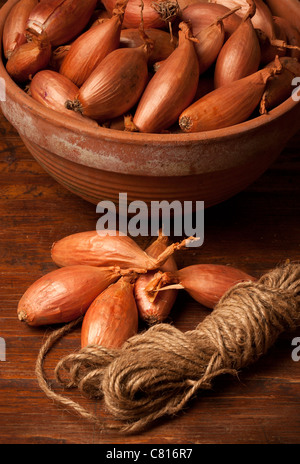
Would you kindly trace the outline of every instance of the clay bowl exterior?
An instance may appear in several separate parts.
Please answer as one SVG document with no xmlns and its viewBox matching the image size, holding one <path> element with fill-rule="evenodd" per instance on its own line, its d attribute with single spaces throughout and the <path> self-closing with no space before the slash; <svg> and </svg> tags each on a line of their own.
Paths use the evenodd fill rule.
<svg viewBox="0 0 300 464">
<path fill-rule="evenodd" d="M 118 205 L 119 193 L 127 193 L 128 202 L 135 200 L 143 200 L 149 207 L 151 201 L 205 201 L 205 207 L 217 204 L 231 197 L 244 189 L 252 183 L 269 167 L 282 151 L 288 141 L 300 128 L 300 106 L 291 98 L 268 114 L 230 128 L 194 134 L 149 134 L 131 133 L 103 128 L 98 126 L 93 122 L 77 120 L 67 115 L 59 114 L 36 102 L 15 84 L 6 72 L 5 65 L 0 61 L 0 78 L 4 79 L 6 86 L 6 101 L 1 103 L 2 112 L 9 122 L 15 127 L 27 148 L 44 170 L 73 193 L 94 204 L 102 200 L 110 200 Z M 8 0 L 0 12 L 0 37 L 8 13 L 17 0 Z"/>
</svg>

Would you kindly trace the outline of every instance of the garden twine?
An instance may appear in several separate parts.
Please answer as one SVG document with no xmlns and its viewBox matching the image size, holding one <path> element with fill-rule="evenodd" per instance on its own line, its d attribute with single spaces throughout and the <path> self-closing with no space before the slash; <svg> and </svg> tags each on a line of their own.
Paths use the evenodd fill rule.
<svg viewBox="0 0 300 464">
<path fill-rule="evenodd" d="M 84 418 L 93 421 L 105 429 L 113 429 L 128 433 L 139 432 L 155 420 L 163 416 L 177 414 L 200 389 L 211 389 L 214 378 L 221 374 L 238 374 L 239 370 L 253 363 L 269 349 L 281 333 L 293 330 L 300 325 L 300 264 L 287 263 L 270 271 L 254 282 L 242 282 L 237 284 L 224 295 L 215 308 L 194 330 L 183 333 L 171 324 L 163 323 L 154 326 L 128 340 L 121 349 L 109 349 L 99 346 L 88 346 L 59 360 L 55 370 L 56 380 L 66 388 L 76 387 L 87 396 L 94 399 L 103 397 L 107 409 L 118 422 L 103 425 L 99 418 L 74 401 L 55 392 L 50 386 L 45 377 L 43 366 L 44 359 L 47 353 L 58 340 L 80 323 L 80 318 L 51 333 L 41 349 L 36 364 L 36 374 L 40 386 L 47 396 L 65 407 L 71 408 Z"/>
</svg>

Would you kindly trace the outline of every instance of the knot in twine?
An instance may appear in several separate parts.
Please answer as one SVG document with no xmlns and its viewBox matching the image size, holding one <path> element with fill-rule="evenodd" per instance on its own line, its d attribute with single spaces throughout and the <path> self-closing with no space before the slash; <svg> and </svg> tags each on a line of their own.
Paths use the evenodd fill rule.
<svg viewBox="0 0 300 464">
<path fill-rule="evenodd" d="M 121 349 L 109 349 L 99 346 L 91 346 L 84 348 L 61 359 L 55 368 L 56 379 L 67 388 L 76 387 L 90 398 L 99 398 L 103 396 L 105 405 L 116 419 L 122 421 L 121 425 L 100 426 L 104 428 L 116 429 L 125 432 L 139 432 L 158 417 L 177 414 L 200 389 L 210 389 L 214 378 L 221 374 L 237 374 L 240 369 L 254 362 L 268 350 L 280 334 L 289 330 L 293 330 L 300 325 L 300 265 L 288 263 L 267 273 L 255 282 L 242 282 L 237 284 L 224 295 L 215 308 L 194 330 L 183 333 L 170 324 L 162 323 L 154 326 L 128 340 Z M 77 403 L 52 391 L 44 377 L 42 366 L 43 358 L 57 340 L 78 324 L 79 319 L 52 333 L 41 350 L 37 361 L 36 372 L 40 386 L 48 396 L 63 405 L 71 408 L 87 419 L 99 422 L 98 418 Z"/>
</svg>

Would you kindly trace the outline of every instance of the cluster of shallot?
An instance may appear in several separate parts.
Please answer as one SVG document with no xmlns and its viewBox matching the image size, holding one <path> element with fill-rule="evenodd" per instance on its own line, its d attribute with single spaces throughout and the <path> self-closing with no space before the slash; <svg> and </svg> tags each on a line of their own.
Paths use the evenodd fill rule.
<svg viewBox="0 0 300 464">
<path fill-rule="evenodd" d="M 156 0 L 84 0 L 19 0 L 8 15 L 3 34 L 3 46 L 7 71 L 14 80 L 26 89 L 31 97 L 47 107 L 71 117 L 87 118 L 100 125 L 111 129 L 145 133 L 200 132 L 229 127 L 255 117 L 261 117 L 290 97 L 294 88 L 292 84 L 294 78 L 300 76 L 300 0 Z"/>
<path fill-rule="evenodd" d="M 85 231 L 66 236 L 54 243 L 51 249 L 51 257 L 57 268 L 41 277 L 28 288 L 20 299 L 17 310 L 19 320 L 36 327 L 41 326 L 66 323 L 82 318 L 81 333 L 81 347 L 96 345 L 108 348 L 119 348 L 131 337 L 138 333 L 143 324 L 153 325 L 167 320 L 174 305 L 180 288 L 185 289 L 195 300 L 212 310 L 224 294 L 234 285 L 242 281 L 251 281 L 256 280 L 243 271 L 232 267 L 218 264 L 200 264 L 178 269 L 174 256 L 176 250 L 185 249 L 192 238 L 169 244 L 168 238 L 161 232 L 144 251 L 132 238 L 117 231 Z"/>
</svg>

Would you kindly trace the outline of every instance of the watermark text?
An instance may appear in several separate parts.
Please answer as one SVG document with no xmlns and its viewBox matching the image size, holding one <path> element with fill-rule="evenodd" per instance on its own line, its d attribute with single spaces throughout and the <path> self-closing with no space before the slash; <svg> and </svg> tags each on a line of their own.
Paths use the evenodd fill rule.
<svg viewBox="0 0 300 464">
<path fill-rule="evenodd" d="M 198 201 L 194 202 L 190 201 L 181 202 L 176 200 L 169 202 L 165 200 L 161 201 L 151 201 L 150 206 L 143 201 L 133 201 L 128 204 L 127 193 L 120 193 L 118 207 L 111 201 L 102 201 L 97 204 L 96 212 L 102 215 L 97 222 L 96 230 L 101 234 L 104 231 L 114 236 L 116 229 L 125 235 L 129 235 L 133 237 L 144 236 L 158 236 L 161 228 L 165 236 L 171 236 L 181 237 L 184 235 L 196 239 L 189 242 L 189 246 L 198 247 L 202 245 L 204 241 L 204 201 Z"/>
</svg>

